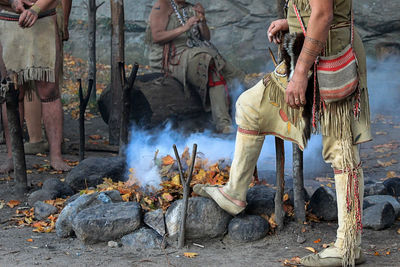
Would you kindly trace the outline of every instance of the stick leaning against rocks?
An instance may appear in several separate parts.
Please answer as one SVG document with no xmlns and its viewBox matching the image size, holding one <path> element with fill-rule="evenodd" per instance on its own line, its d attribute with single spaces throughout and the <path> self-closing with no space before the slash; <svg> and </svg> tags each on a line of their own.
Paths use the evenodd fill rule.
<svg viewBox="0 0 400 267">
<path fill-rule="evenodd" d="M 178 151 L 176 145 L 173 145 L 173 147 L 178 164 L 180 175 L 181 185 L 182 183 L 183 189 L 183 204 L 181 212 L 182 219 L 181 221 L 179 237 L 178 242 L 178 248 L 183 248 L 185 241 L 185 230 L 187 214 L 188 205 L 188 201 L 190 190 L 190 183 L 192 179 L 193 172 L 197 150 L 197 144 L 194 144 L 193 146 L 191 158 L 191 164 L 189 168 L 188 167 L 187 179 L 185 180 L 181 162 Z"/>
</svg>

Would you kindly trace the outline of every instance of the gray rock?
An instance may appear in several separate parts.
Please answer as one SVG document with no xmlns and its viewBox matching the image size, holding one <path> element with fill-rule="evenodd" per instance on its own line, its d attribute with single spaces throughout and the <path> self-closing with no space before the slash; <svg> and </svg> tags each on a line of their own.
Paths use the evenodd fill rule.
<svg viewBox="0 0 400 267">
<path fill-rule="evenodd" d="M 246 209 L 246 213 L 256 215 L 260 215 L 264 214 L 269 216 L 274 212 L 274 208 L 275 189 L 262 185 L 258 185 L 249 189 L 246 197 L 247 205 Z"/>
<path fill-rule="evenodd" d="M 389 179 L 388 179 L 383 182 L 388 194 L 396 197 L 400 197 L 400 178 L 391 178 Z"/>
<path fill-rule="evenodd" d="M 387 195 L 376 195 L 374 196 L 369 196 L 364 198 L 364 209 L 374 205 L 387 202 L 391 204 L 395 212 L 396 219 L 399 215 L 400 217 L 400 204 L 397 200 L 397 199 L 391 196 Z"/>
<path fill-rule="evenodd" d="M 294 206 L 294 190 L 295 189 L 291 188 L 289 189 L 288 189 L 286 193 L 290 196 L 289 197 L 288 204 Z M 306 202 L 310 201 L 310 197 L 306 189 L 304 188 L 303 187 L 302 194 L 303 192 L 304 201 Z"/>
<path fill-rule="evenodd" d="M 66 205 L 60 214 L 56 222 L 56 233 L 58 237 L 67 237 L 73 234 L 72 222 L 76 215 L 82 210 L 86 208 L 91 204 L 97 199 L 98 193 L 87 195 L 82 195 L 73 201 Z"/>
<path fill-rule="evenodd" d="M 120 245 L 116 242 L 114 241 L 110 241 L 106 244 L 108 244 L 108 247 L 115 248 L 119 246 Z"/>
<path fill-rule="evenodd" d="M 162 244 L 162 237 L 153 230 L 152 229 L 144 228 L 140 228 L 140 229 L 130 234 L 126 235 L 121 238 L 121 242 L 124 247 L 134 248 L 147 249 L 151 249 L 160 248 Z"/>
<path fill-rule="evenodd" d="M 74 192 L 71 187 L 67 184 L 61 181 L 57 178 L 52 178 L 45 180 L 42 187 L 43 190 L 51 191 L 55 191 L 58 193 L 57 197 L 61 198 L 65 198 L 74 194 Z"/>
<path fill-rule="evenodd" d="M 34 210 L 35 218 L 39 219 L 37 220 L 41 220 L 45 219 L 52 214 L 53 214 L 57 213 L 58 209 L 52 205 L 50 205 L 41 201 L 37 201 L 34 205 Z"/>
<path fill-rule="evenodd" d="M 111 190 L 109 191 L 104 191 L 103 193 L 107 195 L 111 200 L 114 203 L 123 202 L 122 196 L 121 195 L 119 191 L 117 190 Z"/>
<path fill-rule="evenodd" d="M 86 244 L 90 244 L 118 239 L 125 235 L 134 231 L 141 225 L 141 208 L 139 204 L 135 202 L 122 202 L 124 203 L 101 204 L 83 210 L 76 215 L 72 223 L 73 230 L 78 238 Z"/>
<path fill-rule="evenodd" d="M 210 199 L 201 197 L 189 198 L 188 209 L 188 216 L 186 222 L 186 237 L 189 239 L 193 239 L 212 238 L 222 236 L 226 231 L 231 216 L 220 208 L 215 202 Z M 166 226 L 170 238 L 177 238 L 179 231 L 181 219 L 181 209 L 183 204 L 183 200 L 177 200 L 169 208 L 165 216 Z"/>
<path fill-rule="evenodd" d="M 162 209 L 159 209 L 157 210 L 145 213 L 144 218 L 144 223 L 151 228 L 156 231 L 159 235 L 164 236 L 166 232 L 165 227 L 165 221 L 164 214 Z"/>
<path fill-rule="evenodd" d="M 56 191 L 50 191 L 41 189 L 36 191 L 35 191 L 29 195 L 28 199 L 28 203 L 30 206 L 34 206 L 34 204 L 38 201 L 42 201 L 56 199 L 58 194 L 58 192 Z"/>
<path fill-rule="evenodd" d="M 386 195 L 387 193 L 387 192 L 386 188 L 382 182 L 376 182 L 378 183 L 373 182 L 371 183 L 369 183 L 365 184 L 364 191 L 364 196 L 382 195 Z"/>
<path fill-rule="evenodd" d="M 250 242 L 258 240 L 266 236 L 269 230 L 269 225 L 267 221 L 261 217 L 257 215 L 247 215 L 240 217 L 236 217 L 231 220 L 229 224 L 228 231 L 228 236 L 232 239 L 239 242 Z"/>
<path fill-rule="evenodd" d="M 370 228 L 376 230 L 381 230 L 391 226 L 394 223 L 395 219 L 395 212 L 392 205 L 390 203 L 386 202 L 384 203 L 380 203 L 372 206 L 368 208 L 363 211 L 363 227 L 366 228 Z"/>
<path fill-rule="evenodd" d="M 328 187 L 319 187 L 314 193 L 311 198 L 309 207 L 310 207 L 312 213 L 318 217 L 324 220 L 328 221 L 337 219 L 337 208 L 336 195 L 334 191 Z"/>
<path fill-rule="evenodd" d="M 87 187 L 95 187 L 103 182 L 103 178 L 111 178 L 115 181 L 125 180 L 124 176 L 125 172 L 125 162 L 124 158 L 120 157 L 112 157 L 110 158 L 88 158 L 84 160 L 77 166 L 71 170 L 68 174 L 66 178 L 66 183 L 71 186 L 72 190 L 78 191 Z"/>
</svg>

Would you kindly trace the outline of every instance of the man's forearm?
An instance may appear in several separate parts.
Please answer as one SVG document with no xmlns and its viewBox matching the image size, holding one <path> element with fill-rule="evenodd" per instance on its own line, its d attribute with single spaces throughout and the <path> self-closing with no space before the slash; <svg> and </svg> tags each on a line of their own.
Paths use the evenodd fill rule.
<svg viewBox="0 0 400 267">
<path fill-rule="evenodd" d="M 323 10 L 313 10 L 308 24 L 307 35 L 305 39 L 304 44 L 295 69 L 295 74 L 306 75 L 310 69 L 324 47 L 328 36 L 329 29 L 331 24 L 333 13 L 327 12 Z"/>
<path fill-rule="evenodd" d="M 209 28 L 205 21 L 204 22 L 200 22 L 199 25 L 201 35 L 205 40 L 209 41 L 211 38 L 211 36 Z"/>
<path fill-rule="evenodd" d="M 42 12 L 43 11 L 48 10 L 50 8 L 56 7 L 55 6 L 55 5 L 57 1 L 58 0 L 38 0 L 35 4 L 35 6 L 38 6 Z"/>
</svg>

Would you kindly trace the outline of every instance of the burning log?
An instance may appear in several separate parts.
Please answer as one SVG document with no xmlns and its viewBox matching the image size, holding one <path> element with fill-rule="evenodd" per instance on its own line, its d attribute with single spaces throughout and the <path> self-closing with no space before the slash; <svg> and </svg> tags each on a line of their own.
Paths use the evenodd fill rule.
<svg viewBox="0 0 400 267">
<path fill-rule="evenodd" d="M 79 128 L 80 138 L 79 155 L 80 161 L 84 160 L 85 154 L 84 156 L 85 150 L 85 131 L 84 122 L 85 116 L 84 118 L 86 108 L 89 101 L 90 95 L 94 86 L 94 81 L 91 79 L 89 79 L 88 91 L 86 96 L 84 98 L 83 94 L 82 83 L 81 79 L 78 79 L 79 85 L 79 97 L 80 101 L 79 110 Z"/>
<path fill-rule="evenodd" d="M 185 180 L 181 162 L 178 151 L 176 145 L 173 146 L 173 147 L 178 164 L 180 176 L 181 183 L 183 187 L 183 204 L 181 214 L 182 218 L 180 228 L 180 232 L 178 242 L 178 248 L 183 248 L 185 241 L 185 229 L 187 214 L 188 205 L 188 201 L 190 190 L 190 185 L 192 178 L 195 162 L 197 150 L 197 144 L 194 144 L 193 147 L 191 158 L 191 164 L 188 170 L 187 177 L 187 179 Z"/>
</svg>

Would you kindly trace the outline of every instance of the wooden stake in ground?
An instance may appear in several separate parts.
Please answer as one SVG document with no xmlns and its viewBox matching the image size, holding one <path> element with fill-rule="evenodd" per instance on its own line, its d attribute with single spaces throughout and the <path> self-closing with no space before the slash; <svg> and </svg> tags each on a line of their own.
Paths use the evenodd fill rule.
<svg viewBox="0 0 400 267">
<path fill-rule="evenodd" d="M 3 100 L 7 101 L 6 102 L 8 123 L 9 132 L 11 139 L 12 154 L 13 158 L 14 167 L 14 171 L 17 184 L 17 193 L 22 194 L 26 192 L 28 188 L 27 176 L 26 171 L 26 165 L 24 149 L 22 131 L 20 120 L 18 105 L 19 103 L 18 99 L 19 91 L 15 89 L 15 85 L 8 79 L 4 79 L 2 82 L 1 87 L 5 94 Z"/>
<path fill-rule="evenodd" d="M 122 155 L 126 146 L 129 141 L 129 135 L 130 115 L 130 103 L 131 105 L 130 93 L 134 85 L 137 74 L 139 67 L 138 63 L 135 63 L 130 75 L 130 77 L 126 81 L 124 64 L 122 62 L 120 65 L 121 72 L 123 76 L 122 79 L 124 80 L 122 106 L 121 124 L 120 129 L 120 145 L 119 154 Z"/>
<path fill-rule="evenodd" d="M 303 190 L 304 190 L 304 186 L 303 165 L 303 153 L 297 144 L 293 143 L 293 180 L 294 202 L 294 206 L 296 221 L 302 224 L 306 221 L 305 206 L 305 202 Z"/>
<path fill-rule="evenodd" d="M 284 178 L 284 169 L 285 161 L 284 146 L 284 142 L 282 139 L 275 137 L 276 159 L 276 184 L 277 188 L 275 196 L 275 219 L 277 226 L 277 230 L 282 230 L 283 226 L 284 218 L 285 214 L 283 206 L 283 198 L 285 181 Z"/>
<path fill-rule="evenodd" d="M 87 8 L 88 14 L 88 53 L 89 51 L 88 60 L 88 80 L 92 79 L 94 84 L 96 85 L 96 14 L 97 10 L 100 6 L 104 4 L 104 2 L 98 5 L 96 5 L 96 0 L 88 0 L 87 3 L 85 2 Z M 90 99 L 94 101 L 96 100 L 96 93 L 93 93 Z"/>
<path fill-rule="evenodd" d="M 187 214 L 189 194 L 190 192 L 190 183 L 192 179 L 193 171 L 195 163 L 195 160 L 197 152 L 197 144 L 194 144 L 193 146 L 191 158 L 191 164 L 189 167 L 187 175 L 188 178 L 185 180 L 179 155 L 176 145 L 173 145 L 173 147 L 178 164 L 180 175 L 181 185 L 182 183 L 183 189 L 183 204 L 181 212 L 181 219 L 182 217 L 180 228 L 180 232 L 178 242 L 178 248 L 183 248 L 185 241 L 185 230 Z"/>
<path fill-rule="evenodd" d="M 79 84 L 79 98 L 80 102 L 79 109 L 79 128 L 80 138 L 79 155 L 80 161 L 84 160 L 85 155 L 85 128 L 84 124 L 85 116 L 85 111 L 92 91 L 94 86 L 94 81 L 91 79 L 89 79 L 89 82 L 87 94 L 84 98 L 83 94 L 82 83 L 81 79 L 78 80 Z"/>
<path fill-rule="evenodd" d="M 121 119 L 122 101 L 122 85 L 123 81 L 119 65 L 120 62 L 125 62 L 124 57 L 125 40 L 124 31 L 124 0 L 110 0 L 111 12 L 111 73 L 112 107 L 108 124 L 109 124 L 109 141 L 110 145 L 118 145 L 120 138 L 119 136 L 120 132 Z"/>
</svg>

